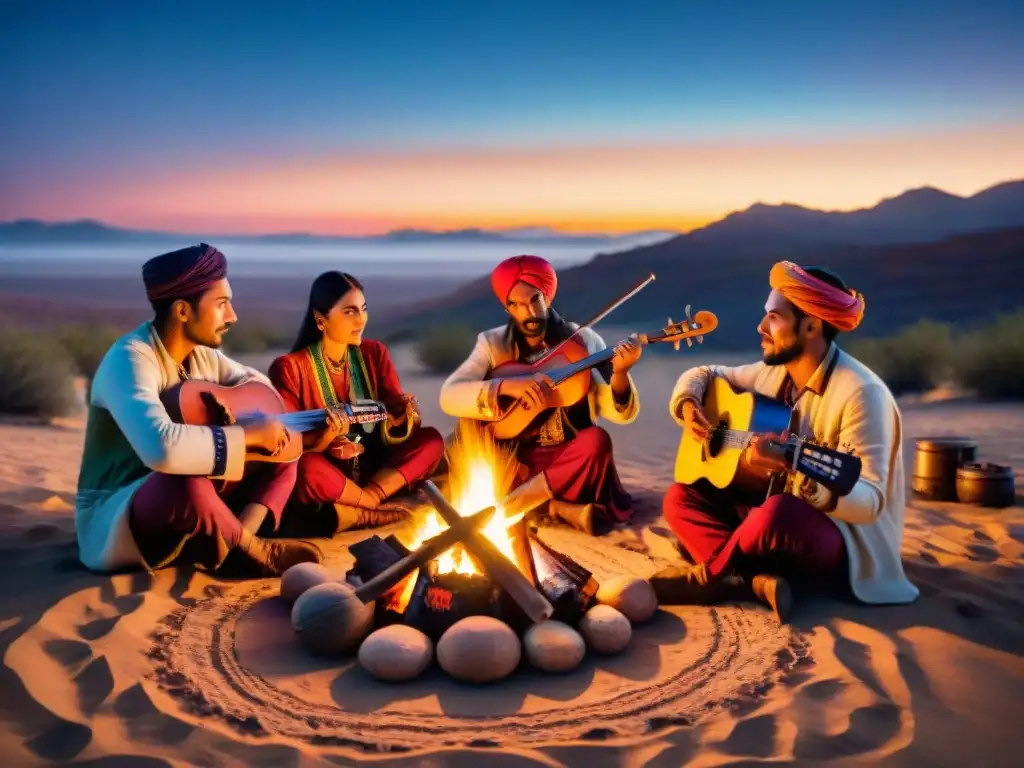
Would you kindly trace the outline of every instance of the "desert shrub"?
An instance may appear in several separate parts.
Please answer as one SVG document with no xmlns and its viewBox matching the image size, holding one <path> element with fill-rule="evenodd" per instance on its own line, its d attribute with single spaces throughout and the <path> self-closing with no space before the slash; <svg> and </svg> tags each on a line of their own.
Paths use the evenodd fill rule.
<svg viewBox="0 0 1024 768">
<path fill-rule="evenodd" d="M 951 367 L 952 333 L 949 325 L 923 320 L 911 326 L 906 327 L 892 337 L 854 340 L 846 346 L 850 354 L 868 366 L 883 379 L 895 395 L 907 393 L 927 391 L 943 381 L 949 375 Z"/>
<path fill-rule="evenodd" d="M 418 340 L 416 347 L 417 356 L 421 364 L 431 372 L 441 374 L 450 373 L 464 360 L 473 349 L 478 334 L 466 325 L 441 325 L 428 328 Z"/>
<path fill-rule="evenodd" d="M 234 354 L 247 354 L 260 353 L 289 344 L 291 339 L 286 340 L 282 331 L 265 326 L 246 323 L 235 324 L 225 335 L 223 345 L 225 351 Z"/>
<path fill-rule="evenodd" d="M 50 417 L 67 415 L 74 410 L 76 403 L 74 380 L 77 371 L 69 358 L 54 353 L 54 343 L 51 337 L 41 333 L 0 329 L 0 413 L 28 416 Z"/>
<path fill-rule="evenodd" d="M 118 329 L 108 326 L 82 325 L 68 325 L 57 328 L 53 335 L 64 350 L 77 373 L 91 381 L 102 359 L 111 346 L 122 334 Z"/>
<path fill-rule="evenodd" d="M 960 339 L 953 357 L 954 369 L 958 380 L 965 387 L 974 391 L 981 397 L 991 399 L 1024 399 L 1024 310 L 1015 314 L 1002 316 L 991 326 L 967 333 Z"/>
</svg>

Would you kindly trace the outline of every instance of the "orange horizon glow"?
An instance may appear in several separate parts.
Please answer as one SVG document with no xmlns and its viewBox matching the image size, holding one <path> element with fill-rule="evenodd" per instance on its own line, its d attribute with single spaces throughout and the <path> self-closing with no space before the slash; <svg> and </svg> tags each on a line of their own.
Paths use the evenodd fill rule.
<svg viewBox="0 0 1024 768">
<path fill-rule="evenodd" d="M 686 141 L 659 144 L 401 153 L 299 158 L 264 158 L 242 167 L 217 169 L 190 168 L 121 185 L 99 183 L 87 190 L 55 190 L 40 209 L 15 211 L 13 218 L 75 219 L 94 218 L 114 226 L 194 232 L 201 229 L 236 234 L 303 232 L 326 235 L 371 235 L 404 228 L 437 230 L 548 227 L 569 233 L 623 233 L 647 229 L 689 231 L 760 202 L 770 204 L 790 203 L 823 210 L 851 210 L 869 207 L 912 188 L 931 186 L 965 197 L 1003 181 L 1024 178 L 1024 126 L 1010 126 L 827 139 Z"/>
</svg>

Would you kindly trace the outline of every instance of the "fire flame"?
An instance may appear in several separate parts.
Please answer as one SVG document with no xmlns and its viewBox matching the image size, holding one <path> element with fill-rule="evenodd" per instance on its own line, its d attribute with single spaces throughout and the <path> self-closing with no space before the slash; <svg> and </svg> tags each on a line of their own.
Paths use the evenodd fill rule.
<svg viewBox="0 0 1024 768">
<path fill-rule="evenodd" d="M 515 552 L 509 530 L 522 516 L 508 517 L 498 501 L 505 498 L 511 489 L 517 467 L 515 456 L 507 450 L 502 448 L 479 426 L 464 422 L 460 425 L 449 451 L 449 486 L 446 495 L 454 508 L 463 516 L 470 516 L 488 507 L 496 507 L 495 514 L 481 532 L 494 544 L 497 549 L 522 570 L 522 566 Z M 461 545 L 455 545 L 436 559 L 438 573 L 476 574 L 478 570 Z M 428 539 L 441 533 L 449 526 L 431 509 L 422 527 L 414 535 L 414 540 L 408 548 L 415 549 Z"/>
</svg>

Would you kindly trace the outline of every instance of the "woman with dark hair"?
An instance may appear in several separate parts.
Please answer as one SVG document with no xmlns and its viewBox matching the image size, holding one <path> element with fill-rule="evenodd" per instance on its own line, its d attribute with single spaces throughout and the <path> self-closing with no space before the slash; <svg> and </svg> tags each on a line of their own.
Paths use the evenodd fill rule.
<svg viewBox="0 0 1024 768">
<path fill-rule="evenodd" d="M 421 415 L 416 398 L 404 392 L 385 344 L 362 337 L 369 317 L 361 283 L 348 273 L 333 271 L 322 273 L 312 284 L 307 309 L 292 352 L 273 361 L 268 375 L 291 411 L 313 410 L 366 399 L 382 402 L 390 414 L 383 423 L 351 425 L 334 410 L 325 428 L 304 434 L 304 453 L 301 459 L 292 503 L 308 511 L 332 504 L 338 516 L 337 531 L 396 522 L 408 513 L 400 507 L 385 503 L 396 494 L 430 476 L 444 455 L 443 436 L 434 428 L 420 426 Z"/>
</svg>

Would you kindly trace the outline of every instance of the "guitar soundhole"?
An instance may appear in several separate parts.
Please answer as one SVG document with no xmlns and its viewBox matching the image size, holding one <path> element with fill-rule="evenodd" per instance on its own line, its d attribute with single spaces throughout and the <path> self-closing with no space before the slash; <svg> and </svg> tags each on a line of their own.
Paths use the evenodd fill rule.
<svg viewBox="0 0 1024 768">
<path fill-rule="evenodd" d="M 715 458 L 723 450 L 726 433 L 725 431 L 728 427 L 727 421 L 722 421 L 715 427 L 711 431 L 709 435 L 707 451 L 710 458 Z"/>
</svg>

